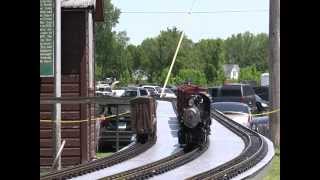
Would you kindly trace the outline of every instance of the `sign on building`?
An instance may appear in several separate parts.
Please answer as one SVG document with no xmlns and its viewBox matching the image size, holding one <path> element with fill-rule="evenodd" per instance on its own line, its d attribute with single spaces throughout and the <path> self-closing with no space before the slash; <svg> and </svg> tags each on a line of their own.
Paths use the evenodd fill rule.
<svg viewBox="0 0 320 180">
<path fill-rule="evenodd" d="M 40 0 L 40 77 L 53 77 L 54 75 L 54 0 Z"/>
</svg>

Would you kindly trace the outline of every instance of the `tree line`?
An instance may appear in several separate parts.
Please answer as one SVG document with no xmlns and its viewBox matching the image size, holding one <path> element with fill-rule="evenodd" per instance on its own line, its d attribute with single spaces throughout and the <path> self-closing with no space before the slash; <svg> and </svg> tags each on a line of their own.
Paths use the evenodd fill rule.
<svg viewBox="0 0 320 180">
<path fill-rule="evenodd" d="M 96 24 L 96 79 L 102 79 L 106 77 L 114 77 L 119 80 L 124 85 L 131 83 L 137 84 L 144 82 L 158 84 L 163 84 L 167 74 L 179 40 L 182 31 L 173 26 L 165 30 L 161 30 L 159 36 L 144 39 L 141 44 L 137 45 L 128 44 L 129 40 L 125 31 L 119 32 L 114 31 L 111 29 L 117 25 L 120 14 L 120 10 L 112 5 L 110 0 L 105 0 L 104 22 Z M 260 74 L 268 71 L 267 53 L 268 49 L 268 35 L 264 33 L 257 34 L 255 35 L 249 32 L 245 32 L 234 35 L 225 39 L 203 39 L 198 42 L 194 42 L 185 34 L 174 66 L 168 84 L 180 84 L 188 80 L 196 84 L 208 86 L 222 84 L 226 79 L 223 68 L 223 64 L 238 64 L 240 68 L 240 72 L 239 81 L 246 80 L 252 80 L 259 81 Z"/>
</svg>

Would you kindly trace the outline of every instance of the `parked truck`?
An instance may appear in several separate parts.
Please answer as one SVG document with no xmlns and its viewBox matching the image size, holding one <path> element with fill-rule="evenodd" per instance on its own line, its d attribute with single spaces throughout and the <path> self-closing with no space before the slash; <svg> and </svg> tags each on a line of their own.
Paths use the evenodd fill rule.
<svg viewBox="0 0 320 180">
<path fill-rule="evenodd" d="M 253 89 L 249 84 L 229 83 L 218 88 L 212 89 L 212 96 L 213 102 L 239 102 L 247 104 L 251 109 L 253 113 L 254 112 L 258 110 L 256 102 L 255 93 Z"/>
</svg>

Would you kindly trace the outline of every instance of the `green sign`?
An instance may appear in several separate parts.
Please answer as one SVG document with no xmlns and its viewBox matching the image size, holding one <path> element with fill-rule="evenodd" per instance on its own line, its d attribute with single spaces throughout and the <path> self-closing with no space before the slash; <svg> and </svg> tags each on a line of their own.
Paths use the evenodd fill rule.
<svg viewBox="0 0 320 180">
<path fill-rule="evenodd" d="M 53 77 L 54 75 L 54 0 L 40 0 L 40 76 L 43 77 Z"/>
</svg>

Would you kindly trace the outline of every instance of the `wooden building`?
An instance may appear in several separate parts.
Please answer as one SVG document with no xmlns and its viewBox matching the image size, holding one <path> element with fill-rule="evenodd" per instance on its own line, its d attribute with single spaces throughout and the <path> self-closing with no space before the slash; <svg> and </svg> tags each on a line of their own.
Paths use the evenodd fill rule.
<svg viewBox="0 0 320 180">
<path fill-rule="evenodd" d="M 62 39 L 61 44 L 61 69 L 62 73 L 61 78 L 61 91 L 62 97 L 87 97 L 94 96 L 95 89 L 94 72 L 94 44 L 95 31 L 94 26 L 95 22 L 103 20 L 103 0 L 61 0 L 62 11 L 61 22 Z M 62 166 L 74 165 L 89 161 L 93 159 L 95 155 L 97 139 L 96 122 L 69 123 L 62 123 L 61 128 L 61 139 L 67 141 L 62 153 Z M 40 167 L 51 166 L 53 162 L 52 137 L 52 123 L 40 122 Z M 78 104 L 62 104 L 62 120 L 82 120 L 94 117 L 95 113 L 94 105 Z M 53 97 L 54 87 L 54 77 L 40 77 L 40 97 Z M 52 105 L 46 105 L 40 104 L 40 119 L 51 119 Z"/>
</svg>

